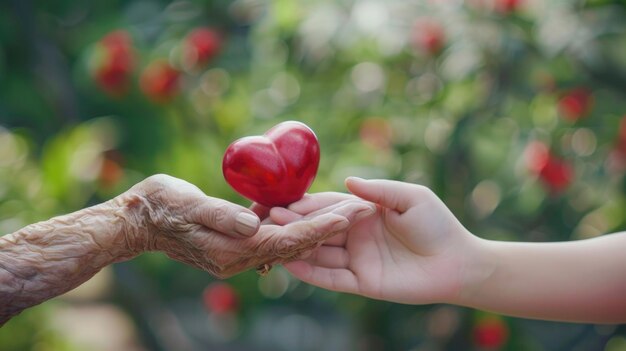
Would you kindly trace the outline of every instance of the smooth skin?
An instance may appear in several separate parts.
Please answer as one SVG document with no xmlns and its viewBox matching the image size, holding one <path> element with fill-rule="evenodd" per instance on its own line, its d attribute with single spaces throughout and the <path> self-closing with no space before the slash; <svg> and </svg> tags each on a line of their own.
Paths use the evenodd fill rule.
<svg viewBox="0 0 626 351">
<path fill-rule="evenodd" d="M 319 211 L 340 201 L 357 198 L 377 204 L 377 212 L 353 226 L 347 231 L 328 240 L 307 258 L 284 264 L 288 271 L 301 280 L 323 288 L 366 296 L 372 298 L 408 304 L 448 303 L 476 308 L 513 316 L 549 320 L 601 323 L 626 323 L 626 233 L 617 233 L 587 240 L 555 243 L 523 243 L 491 241 L 479 238 L 465 229 L 443 202 L 429 189 L 423 186 L 387 180 L 366 180 L 351 177 L 347 179 L 346 186 L 353 195 L 337 193 L 319 193 L 306 196 L 286 209 L 274 208 L 270 214 L 272 220 L 279 224 L 286 224 Z"/>
</svg>

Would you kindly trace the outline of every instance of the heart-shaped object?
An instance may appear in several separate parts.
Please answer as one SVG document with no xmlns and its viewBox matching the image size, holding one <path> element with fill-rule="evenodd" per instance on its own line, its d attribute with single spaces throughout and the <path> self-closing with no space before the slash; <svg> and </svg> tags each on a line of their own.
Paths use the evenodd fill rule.
<svg viewBox="0 0 626 351">
<path fill-rule="evenodd" d="M 270 207 L 281 206 L 286 206 L 302 198 L 312 183 L 318 170 L 320 155 L 320 147 L 316 136 L 312 130 L 302 122 L 288 121 L 278 124 L 269 130 L 262 136 L 245 137 L 235 141 L 227 149 L 224 156 L 222 165 L 224 177 L 230 186 L 243 196 L 262 205 Z"/>
</svg>

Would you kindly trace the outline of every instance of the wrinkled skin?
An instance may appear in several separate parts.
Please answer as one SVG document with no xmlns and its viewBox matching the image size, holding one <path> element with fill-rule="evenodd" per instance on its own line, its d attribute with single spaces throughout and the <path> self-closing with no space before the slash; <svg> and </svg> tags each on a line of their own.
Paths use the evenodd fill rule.
<svg viewBox="0 0 626 351">
<path fill-rule="evenodd" d="M 130 248 L 139 251 L 161 251 L 174 259 L 206 271 L 218 277 L 223 278 L 260 265 L 282 263 L 298 257 L 304 252 L 314 249 L 326 238 L 348 228 L 351 220 L 355 220 L 359 213 L 373 213 L 374 207 L 358 201 L 347 201 L 317 216 L 282 227 L 267 222 L 261 226 L 256 234 L 244 240 L 235 231 L 234 219 L 238 212 L 254 213 L 246 209 L 219 199 L 207 197 L 196 187 L 183 181 L 167 176 L 159 177 L 150 182 L 142 183 L 130 190 L 131 194 L 127 201 L 133 205 L 136 200 L 140 218 L 147 220 L 147 224 L 138 226 L 149 230 L 145 233 L 139 233 L 140 238 L 148 238 L 144 241 L 131 239 L 136 245 Z"/>
<path fill-rule="evenodd" d="M 145 180 L 108 202 L 28 226 L 12 234 L 0 237 L 0 325 L 24 309 L 66 292 L 83 283 L 108 264 L 130 259 L 146 251 L 160 251 L 176 260 L 206 271 L 222 279 L 257 266 L 284 263 L 304 256 L 331 236 L 344 232 L 355 222 L 374 213 L 373 205 L 357 201 L 346 201 L 317 214 L 284 226 L 275 225 L 268 221 L 261 225 L 257 216 L 250 210 L 223 200 L 207 196 L 198 188 L 184 181 L 165 175 L 156 175 Z M 238 221 L 242 213 L 244 220 Z"/>
</svg>

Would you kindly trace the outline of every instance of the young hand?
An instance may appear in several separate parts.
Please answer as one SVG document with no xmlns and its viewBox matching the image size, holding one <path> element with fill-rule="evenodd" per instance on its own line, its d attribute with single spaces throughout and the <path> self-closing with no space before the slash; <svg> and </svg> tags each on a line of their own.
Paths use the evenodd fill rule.
<svg viewBox="0 0 626 351">
<path fill-rule="evenodd" d="M 466 271 L 468 261 L 475 250 L 476 238 L 465 229 L 437 196 L 426 187 L 406 183 L 384 180 L 365 180 L 357 178 L 349 178 L 346 182 L 349 191 L 356 196 L 338 193 L 321 193 L 309 195 L 285 209 L 273 208 L 269 217 L 278 224 L 284 224 L 315 213 L 342 200 L 360 198 L 378 205 L 376 214 L 357 223 L 346 232 L 328 240 L 307 258 L 284 265 L 297 278 L 317 286 L 337 291 L 353 293 L 379 299 L 403 303 L 418 304 L 455 301 L 462 286 L 471 273 Z"/>
</svg>

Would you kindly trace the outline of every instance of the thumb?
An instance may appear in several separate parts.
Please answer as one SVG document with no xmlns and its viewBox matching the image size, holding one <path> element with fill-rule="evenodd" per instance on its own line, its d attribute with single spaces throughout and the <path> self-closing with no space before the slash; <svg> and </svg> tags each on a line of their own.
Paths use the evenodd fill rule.
<svg viewBox="0 0 626 351">
<path fill-rule="evenodd" d="M 382 180 L 367 180 L 356 177 L 348 177 L 345 182 L 348 189 L 351 193 L 365 200 L 373 202 L 381 206 L 392 209 L 400 213 L 404 212 L 414 205 L 415 199 L 413 195 L 415 185 L 398 181 Z"/>
<path fill-rule="evenodd" d="M 258 231 L 260 224 L 260 220 L 256 214 L 251 210 L 221 199 L 206 196 L 202 200 L 189 214 L 192 222 L 203 225 L 211 229 L 215 230 L 232 237 L 246 238 L 252 236 Z"/>
</svg>

